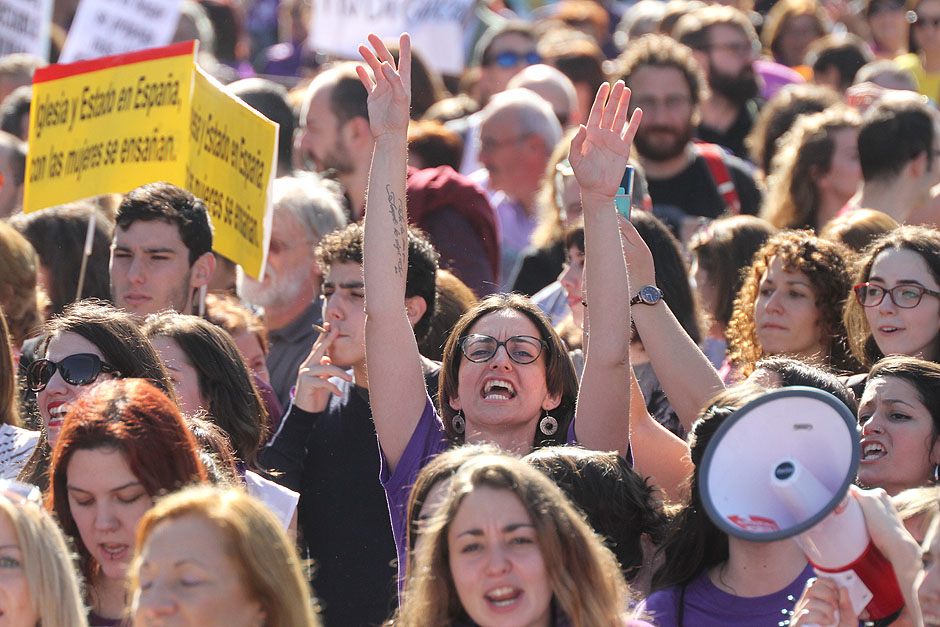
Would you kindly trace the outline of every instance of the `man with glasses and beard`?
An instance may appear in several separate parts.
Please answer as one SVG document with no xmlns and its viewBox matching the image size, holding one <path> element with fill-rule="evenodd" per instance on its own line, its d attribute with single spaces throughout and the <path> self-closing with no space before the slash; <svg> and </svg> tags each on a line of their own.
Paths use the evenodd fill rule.
<svg viewBox="0 0 940 627">
<path fill-rule="evenodd" d="M 692 141 L 701 118 L 700 105 L 708 95 L 701 69 L 689 48 L 663 35 L 646 35 L 630 45 L 620 59 L 619 76 L 632 91 L 631 108 L 642 108 L 644 117 L 634 143 L 638 158 L 645 171 L 655 214 L 666 222 L 684 242 L 704 220 L 713 219 L 727 212 L 753 214 L 759 210 L 761 196 L 748 165 L 740 159 L 724 152 L 713 144 L 697 144 Z"/>
<path fill-rule="evenodd" d="M 725 147 L 741 158 L 747 158 L 744 140 L 756 120 L 760 104 L 757 100 L 760 86 L 753 65 L 760 47 L 756 32 L 746 15 L 733 7 L 713 5 L 691 12 L 681 18 L 673 34 L 676 40 L 692 49 L 693 55 L 705 74 L 710 93 L 700 104 L 701 119 L 696 135 L 698 139 Z"/>
<path fill-rule="evenodd" d="M 270 383 L 283 407 L 287 407 L 300 364 L 304 361 L 318 335 L 312 325 L 321 323 L 321 271 L 316 261 L 315 250 L 323 235 L 346 225 L 338 187 L 312 174 L 275 179 L 271 236 L 265 273 L 259 282 L 238 270 L 238 293 L 244 300 L 263 308 L 271 346 L 265 362 L 270 374 Z"/>
</svg>

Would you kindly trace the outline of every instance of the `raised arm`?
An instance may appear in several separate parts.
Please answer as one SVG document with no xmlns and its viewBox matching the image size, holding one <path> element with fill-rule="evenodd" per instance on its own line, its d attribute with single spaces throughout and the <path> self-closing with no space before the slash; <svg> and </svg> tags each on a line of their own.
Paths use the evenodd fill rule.
<svg viewBox="0 0 940 627">
<path fill-rule="evenodd" d="M 639 336 L 662 388 L 684 429 L 689 432 L 698 414 L 710 398 L 724 389 L 724 385 L 711 363 L 683 328 L 664 300 L 660 299 L 655 305 L 639 304 L 631 308 L 631 313 Z M 655 285 L 655 273 L 652 255 L 647 245 L 632 224 L 622 219 L 620 223 L 632 287 L 635 292 L 645 285 Z"/>
<path fill-rule="evenodd" d="M 367 90 L 370 125 L 375 144 L 368 186 L 364 227 L 363 262 L 366 320 L 366 356 L 372 414 L 379 442 L 390 470 L 397 465 L 423 410 L 426 394 L 418 347 L 405 309 L 405 293 L 408 259 L 407 213 L 405 202 L 406 159 L 410 98 L 410 40 L 406 33 L 400 38 L 400 60 L 397 70 L 392 55 L 376 35 L 370 34 L 368 38 L 374 50 L 360 45 L 359 52 L 372 70 L 374 78 L 361 65 L 356 71 Z"/>
<path fill-rule="evenodd" d="M 642 117 L 642 111 L 637 109 L 627 125 L 630 91 L 619 81 L 612 87 L 606 83 L 599 88 L 586 125 L 582 125 L 571 144 L 569 160 L 580 186 L 585 228 L 585 280 L 590 310 L 590 333 L 594 338 L 587 353 L 577 404 L 576 419 L 578 440 L 587 448 L 618 451 L 625 456 L 629 448 L 629 387 L 625 385 L 630 373 L 629 350 L 630 330 L 628 277 L 619 234 L 614 198 L 628 160 L 632 143 Z"/>
</svg>

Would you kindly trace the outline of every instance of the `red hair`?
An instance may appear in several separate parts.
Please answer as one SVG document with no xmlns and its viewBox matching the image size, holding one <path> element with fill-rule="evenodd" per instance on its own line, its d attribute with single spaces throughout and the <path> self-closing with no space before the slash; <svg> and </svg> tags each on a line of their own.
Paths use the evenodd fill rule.
<svg viewBox="0 0 940 627">
<path fill-rule="evenodd" d="M 78 450 L 112 448 L 120 451 L 131 470 L 152 498 L 191 483 L 206 482 L 206 471 L 200 461 L 196 439 L 186 426 L 176 405 L 152 383 L 143 379 L 115 379 L 100 383 L 76 400 L 69 410 L 52 457 L 50 489 L 46 499 L 47 508 L 53 511 L 66 534 L 74 539 L 85 575 L 89 576 L 95 568 L 70 511 L 67 488 L 67 472 L 71 456 Z"/>
</svg>

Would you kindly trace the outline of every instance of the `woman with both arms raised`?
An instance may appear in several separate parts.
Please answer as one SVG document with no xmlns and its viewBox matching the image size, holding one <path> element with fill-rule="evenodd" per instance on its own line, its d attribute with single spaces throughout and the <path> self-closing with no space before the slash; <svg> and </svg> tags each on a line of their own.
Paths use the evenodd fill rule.
<svg viewBox="0 0 940 627">
<path fill-rule="evenodd" d="M 622 83 L 601 86 L 586 125 L 579 130 L 572 143 L 570 162 L 580 184 L 585 220 L 586 280 L 591 289 L 590 330 L 603 340 L 589 346 L 579 393 L 568 354 L 543 315 L 524 297 L 500 294 L 483 300 L 459 320 L 444 352 L 440 391 L 443 419 L 439 417 L 426 393 L 417 344 L 404 308 L 407 258 L 405 191 L 406 140 L 410 87 L 410 42 L 406 33 L 400 39 L 400 65 L 396 71 L 393 58 L 377 36 L 368 37 L 376 53 L 362 45 L 359 50 L 375 75 L 360 66 L 358 73 L 369 94 L 370 125 L 375 140 L 364 233 L 364 278 L 366 297 L 366 343 L 372 411 L 383 457 L 382 480 L 386 490 L 400 553 L 404 530 L 404 506 L 417 474 L 430 458 L 456 443 L 491 441 L 510 453 L 525 454 L 541 443 L 576 442 L 590 449 L 615 450 L 627 457 L 629 449 L 629 286 L 613 200 L 642 114 L 638 110 L 627 125 L 629 94 Z"/>
</svg>

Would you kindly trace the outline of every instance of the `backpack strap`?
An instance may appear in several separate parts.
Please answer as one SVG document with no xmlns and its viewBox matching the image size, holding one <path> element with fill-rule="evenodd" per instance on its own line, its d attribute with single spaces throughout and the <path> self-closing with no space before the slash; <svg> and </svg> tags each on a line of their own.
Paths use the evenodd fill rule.
<svg viewBox="0 0 940 627">
<path fill-rule="evenodd" d="M 697 150 L 705 159 L 710 172 L 716 184 L 717 190 L 724 200 L 728 211 L 733 215 L 739 215 L 741 211 L 741 202 L 727 166 L 724 161 L 722 149 L 716 143 L 696 143 Z"/>
</svg>

